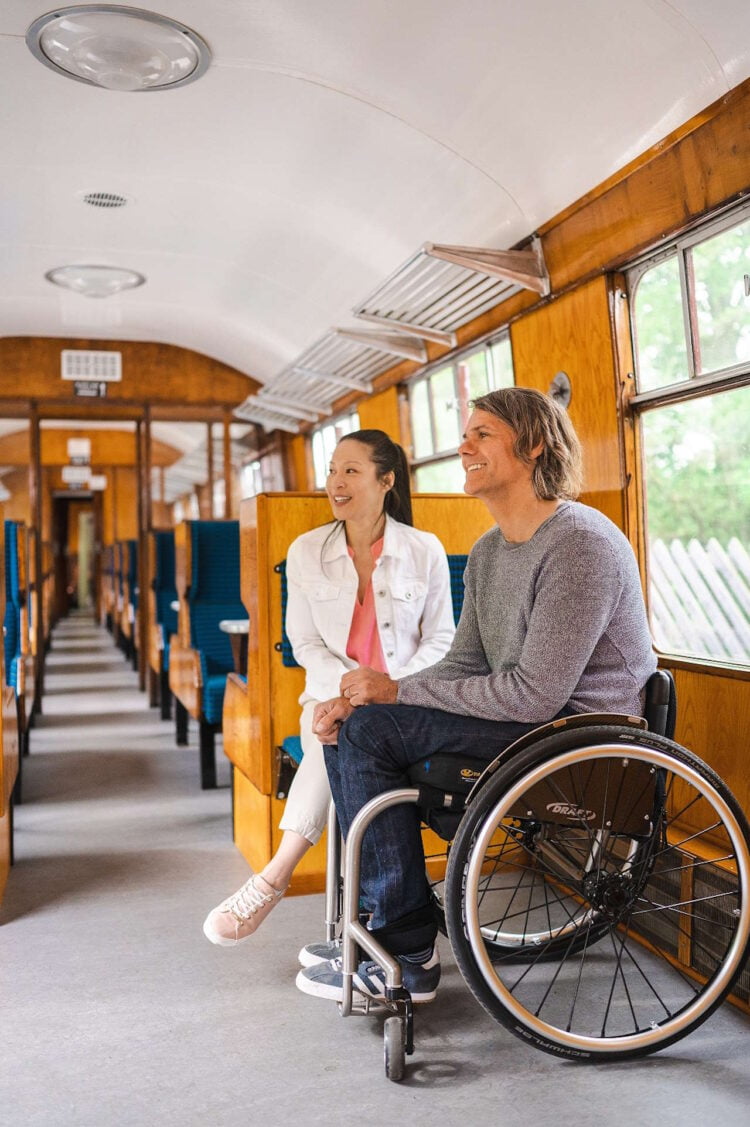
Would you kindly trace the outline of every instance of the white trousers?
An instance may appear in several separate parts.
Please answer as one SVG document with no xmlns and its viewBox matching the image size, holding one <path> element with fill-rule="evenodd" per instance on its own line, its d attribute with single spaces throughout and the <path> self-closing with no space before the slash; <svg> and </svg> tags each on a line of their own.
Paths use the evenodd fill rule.
<svg viewBox="0 0 750 1127">
<path fill-rule="evenodd" d="M 290 787 L 279 828 L 283 831 L 294 831 L 314 844 L 319 840 L 326 825 L 331 794 L 326 770 L 322 745 L 312 731 L 313 712 L 318 701 L 308 701 L 303 707 L 300 722 L 300 734 L 303 752 L 303 757 Z"/>
</svg>

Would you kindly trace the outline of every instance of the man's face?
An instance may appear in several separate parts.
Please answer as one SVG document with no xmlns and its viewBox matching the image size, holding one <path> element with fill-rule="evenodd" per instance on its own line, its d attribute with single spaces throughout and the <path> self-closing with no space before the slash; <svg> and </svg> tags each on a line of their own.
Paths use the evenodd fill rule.
<svg viewBox="0 0 750 1127">
<path fill-rule="evenodd" d="M 523 462 L 514 452 L 515 433 L 510 426 L 493 414 L 479 409 L 473 411 L 468 421 L 465 435 L 459 451 L 466 476 L 464 490 L 467 494 L 485 499 L 501 495 L 514 485 L 525 482 L 530 484 L 533 465 Z"/>
</svg>

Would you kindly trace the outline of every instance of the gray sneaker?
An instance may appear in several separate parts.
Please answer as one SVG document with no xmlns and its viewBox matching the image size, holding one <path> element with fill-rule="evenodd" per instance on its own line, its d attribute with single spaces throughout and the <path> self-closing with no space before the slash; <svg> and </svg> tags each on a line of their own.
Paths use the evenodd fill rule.
<svg viewBox="0 0 750 1127">
<path fill-rule="evenodd" d="M 343 1001 L 343 985 L 342 962 L 340 957 L 329 962 L 306 967 L 299 971 L 296 980 L 297 987 L 304 993 L 336 1001 Z M 436 947 L 430 959 L 424 964 L 414 964 L 401 961 L 403 987 L 408 990 L 414 1004 L 430 1002 L 435 998 L 441 972 L 439 955 Z M 353 977 L 353 989 L 365 997 L 379 1001 L 385 1001 L 385 973 L 378 963 L 368 959 L 360 963 Z"/>
<path fill-rule="evenodd" d="M 341 955 L 341 939 L 337 939 L 329 941 L 309 944 L 302 948 L 298 955 L 298 961 L 302 967 L 311 967 L 332 961 Z"/>
</svg>

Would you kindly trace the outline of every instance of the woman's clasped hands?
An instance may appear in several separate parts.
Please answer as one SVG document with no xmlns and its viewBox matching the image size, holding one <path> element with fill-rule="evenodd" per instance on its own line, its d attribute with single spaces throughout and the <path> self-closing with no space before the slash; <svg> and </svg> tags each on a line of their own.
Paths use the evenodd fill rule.
<svg viewBox="0 0 750 1127">
<path fill-rule="evenodd" d="M 397 698 L 397 682 L 387 675 L 368 667 L 359 667 L 346 673 L 342 678 L 340 684 L 340 696 L 318 704 L 314 710 L 313 730 L 322 744 L 337 744 L 339 726 L 351 715 L 355 707 L 378 703 L 386 704 L 395 703 Z"/>
</svg>

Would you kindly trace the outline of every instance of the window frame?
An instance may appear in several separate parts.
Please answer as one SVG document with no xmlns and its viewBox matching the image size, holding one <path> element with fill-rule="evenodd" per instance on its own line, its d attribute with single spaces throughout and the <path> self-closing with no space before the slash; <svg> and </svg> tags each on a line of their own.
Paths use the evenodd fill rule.
<svg viewBox="0 0 750 1127">
<path fill-rule="evenodd" d="M 461 412 L 461 399 L 458 381 L 458 369 L 460 364 L 481 351 L 490 356 L 493 346 L 503 341 L 507 341 L 510 349 L 513 372 L 513 386 L 515 386 L 515 370 L 510 329 L 507 325 L 499 330 L 495 329 L 488 335 L 473 342 L 455 353 L 444 356 L 422 369 L 407 381 L 406 385 L 409 413 L 411 420 L 412 389 L 419 384 L 428 381 L 428 402 L 433 453 L 419 457 L 414 456 L 413 423 L 412 427 L 412 456 L 410 462 L 411 474 L 423 467 L 449 461 L 458 457 L 458 446 L 435 450 L 436 438 L 435 411 L 431 379 L 435 374 L 448 367 L 452 368 L 454 397 L 454 401 L 457 412 Z M 459 436 L 463 428 L 459 422 Z"/>
<path fill-rule="evenodd" d="M 691 301 L 694 297 L 688 275 L 686 252 L 717 235 L 750 220 L 750 203 L 745 201 L 740 205 L 724 209 L 657 250 L 653 249 L 623 269 L 630 312 L 630 330 L 635 393 L 629 397 L 625 410 L 636 432 L 635 461 L 640 529 L 638 539 L 644 575 L 644 592 L 650 620 L 652 613 L 647 483 L 644 456 L 643 417 L 652 411 L 737 389 L 750 385 L 750 360 L 696 376 L 695 355 L 697 328 L 691 317 Z M 640 392 L 638 388 L 638 337 L 635 312 L 635 302 L 638 285 L 646 273 L 674 255 L 678 255 L 680 286 L 687 364 L 686 378 L 680 382 Z M 688 655 L 658 648 L 654 642 L 658 654 L 669 667 L 721 673 L 735 679 L 750 680 L 750 665 L 707 655 Z"/>
<path fill-rule="evenodd" d="M 711 218 L 677 238 L 671 239 L 668 245 L 637 260 L 624 270 L 631 313 L 631 328 L 635 383 L 638 389 L 638 363 L 637 330 L 634 310 L 638 287 L 643 277 L 655 267 L 672 257 L 677 255 L 687 360 L 687 379 L 678 383 L 634 393 L 629 402 L 630 407 L 636 410 L 648 404 L 659 406 L 750 383 L 750 361 L 733 365 L 705 374 L 696 374 L 696 354 L 697 330 L 690 310 L 694 308 L 692 287 L 688 279 L 687 253 L 695 246 L 706 242 L 714 236 L 750 220 L 750 203 L 746 202 Z"/>
<path fill-rule="evenodd" d="M 361 429 L 357 405 L 332 417 L 326 419 L 312 428 L 309 435 L 310 447 L 310 454 L 313 466 L 313 491 L 324 491 L 329 468 L 326 463 L 322 484 L 318 483 L 317 467 L 315 457 L 315 436 L 320 434 L 322 442 L 323 431 L 329 428 L 335 428 L 340 425 L 343 420 L 356 420 L 355 425 L 349 427 L 347 431 L 338 438 L 337 442 L 354 431 Z"/>
</svg>

